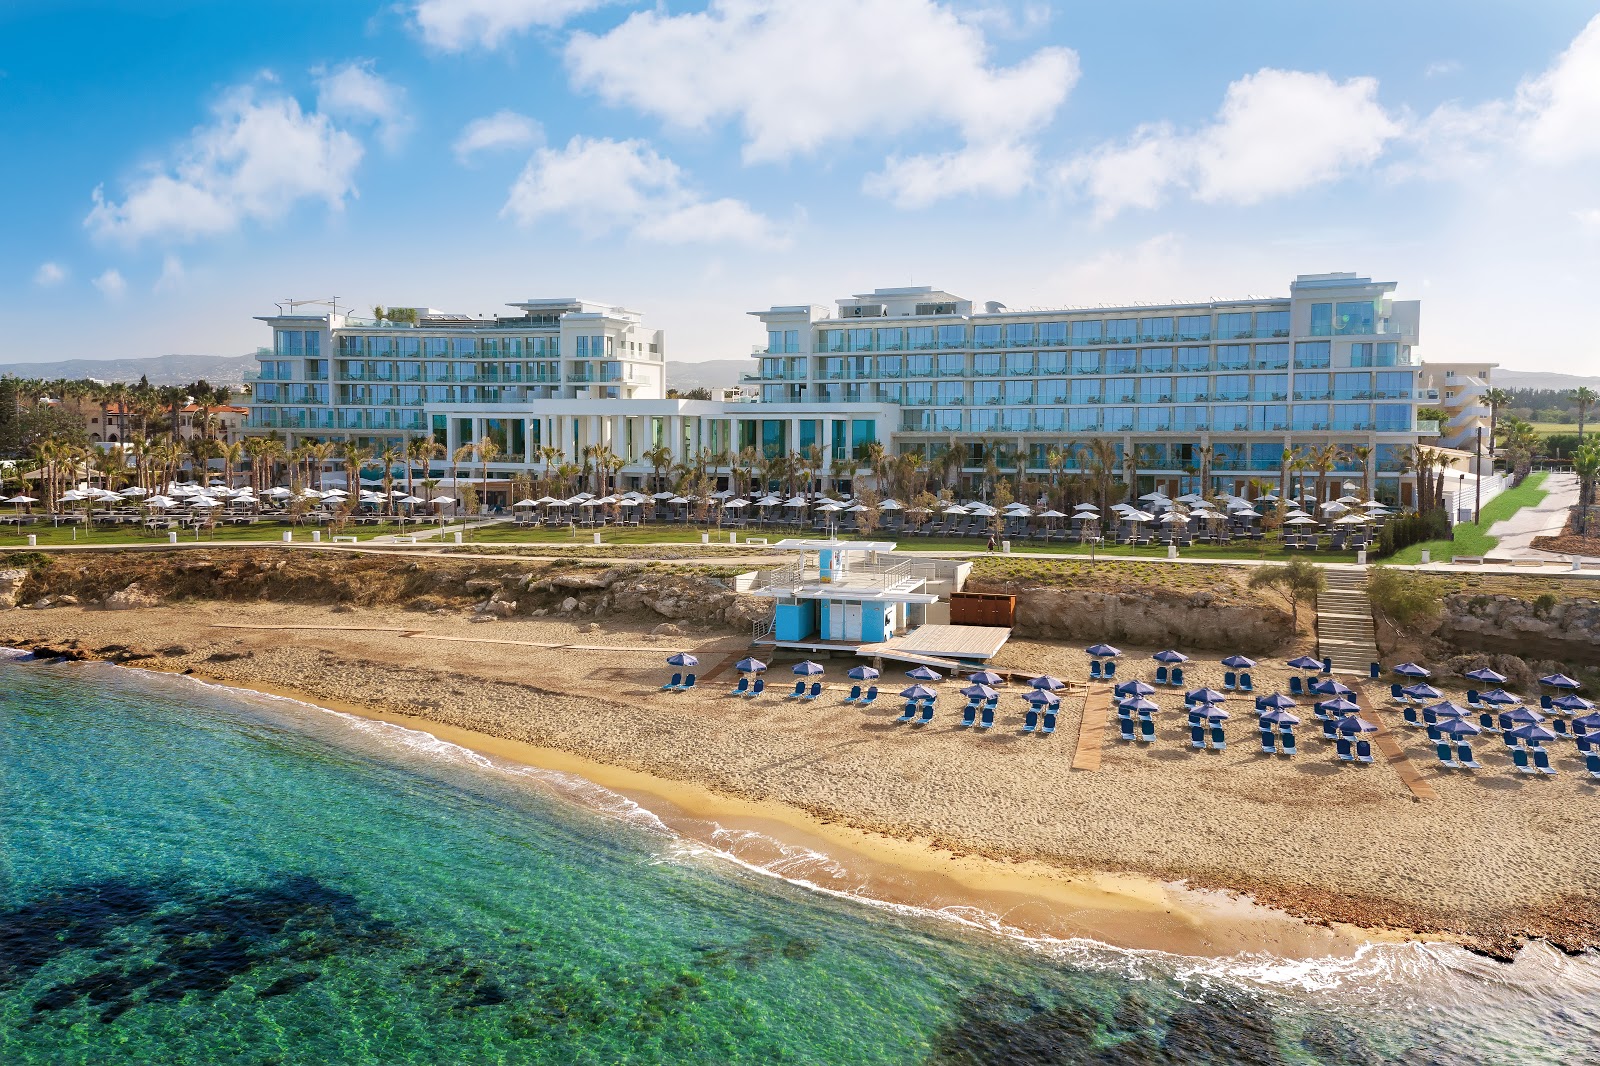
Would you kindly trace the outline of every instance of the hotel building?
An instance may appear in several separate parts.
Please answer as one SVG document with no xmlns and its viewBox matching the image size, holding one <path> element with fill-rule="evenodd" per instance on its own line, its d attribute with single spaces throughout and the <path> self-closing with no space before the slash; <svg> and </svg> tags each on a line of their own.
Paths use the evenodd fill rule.
<svg viewBox="0 0 1600 1066">
<path fill-rule="evenodd" d="M 1429 364 L 1418 361 L 1420 303 L 1392 299 L 1397 285 L 1339 272 L 1298 276 L 1286 297 L 1076 309 L 1013 309 L 925 287 L 881 289 L 839 300 L 834 306 L 787 305 L 756 312 L 768 335 L 745 381 L 758 395 L 697 400 L 666 399 L 664 336 L 631 310 L 573 299 L 510 303 L 516 313 L 483 320 L 417 308 L 413 322 L 369 321 L 338 314 L 265 316 L 274 346 L 260 351 L 249 424 L 252 433 L 278 432 L 290 440 L 355 438 L 379 446 L 430 433 L 449 450 L 491 436 L 502 448 L 494 474 L 543 468 L 545 447 L 578 464 L 587 448 L 598 445 L 621 458 L 620 487 L 640 487 L 652 471 L 644 453 L 665 444 L 679 463 L 756 448 L 769 455 L 823 448 L 826 476 L 849 479 L 874 440 L 894 453 L 921 452 L 932 462 L 958 448 L 967 480 L 980 477 L 993 448 L 1045 477 L 1054 451 L 1066 451 L 1065 471 L 1083 469 L 1080 447 L 1102 439 L 1114 448 L 1119 470 L 1137 472 L 1140 489 L 1196 490 L 1202 467 L 1212 474 L 1212 488 L 1241 493 L 1252 479 L 1276 484 L 1285 448 L 1370 446 L 1380 495 L 1409 503 L 1412 480 L 1403 473 L 1404 451 L 1416 443 L 1472 446 L 1472 385 L 1486 381 L 1489 364 Z M 1440 406 L 1442 394 L 1461 398 L 1445 427 L 1417 419 L 1419 408 Z M 1335 469 L 1360 478 L 1353 458 Z"/>
</svg>

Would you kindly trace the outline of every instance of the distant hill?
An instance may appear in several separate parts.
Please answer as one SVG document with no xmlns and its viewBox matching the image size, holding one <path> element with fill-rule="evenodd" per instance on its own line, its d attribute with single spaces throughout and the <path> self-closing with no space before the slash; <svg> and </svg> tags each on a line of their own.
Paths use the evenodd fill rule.
<svg viewBox="0 0 1600 1066">
<path fill-rule="evenodd" d="M 156 357 L 100 360 L 80 359 L 43 363 L 23 363 L 0 365 L 0 375 L 49 380 L 91 378 L 102 381 L 136 382 L 144 375 L 153 386 L 184 385 L 202 379 L 215 385 L 243 383 L 244 371 L 256 367 L 255 355 L 240 356 L 191 355 L 171 354 Z"/>
<path fill-rule="evenodd" d="M 666 378 L 668 387 L 682 391 L 698 388 L 733 388 L 737 386 L 741 375 L 756 370 L 756 361 L 752 359 L 714 359 L 701 362 L 681 362 L 669 360 L 666 365 Z"/>
<path fill-rule="evenodd" d="M 1496 386 L 1511 389 L 1521 388 L 1530 389 L 1570 390 L 1585 386 L 1600 392 L 1600 377 L 1563 374 L 1558 373 L 1508 370 L 1496 368 L 1491 375 L 1491 383 Z"/>
</svg>

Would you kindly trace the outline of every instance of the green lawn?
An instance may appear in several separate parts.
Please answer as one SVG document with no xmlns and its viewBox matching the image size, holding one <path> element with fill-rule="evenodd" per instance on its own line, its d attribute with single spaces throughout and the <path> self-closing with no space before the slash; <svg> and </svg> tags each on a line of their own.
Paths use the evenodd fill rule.
<svg viewBox="0 0 1600 1066">
<path fill-rule="evenodd" d="M 28 535 L 35 535 L 39 546 L 138 544 L 163 544 L 168 542 L 168 532 L 146 530 L 141 527 L 93 528 L 87 530 L 80 525 L 75 526 L 42 524 L 22 527 L 0 526 L 0 549 L 8 550 L 28 547 Z M 176 530 L 180 542 L 281 541 L 284 530 L 292 528 L 295 543 L 310 542 L 312 529 L 322 528 L 324 542 L 332 535 L 326 527 L 306 526 L 293 527 L 263 521 L 255 525 L 221 526 L 197 535 L 193 529 Z M 340 535 L 355 535 L 364 543 L 376 536 L 402 532 L 393 522 L 374 526 L 347 526 Z M 406 531 L 413 531 L 418 527 L 411 525 Z"/>
<path fill-rule="evenodd" d="M 1404 565 L 1420 563 L 1422 550 L 1430 550 L 1432 561 L 1448 561 L 1451 556 L 1482 556 L 1497 546 L 1498 540 L 1487 535 L 1487 530 L 1494 524 L 1509 517 L 1523 508 L 1539 503 L 1546 495 L 1541 486 L 1546 476 L 1543 471 L 1531 475 L 1515 488 L 1502 493 L 1482 509 L 1479 523 L 1461 523 L 1454 526 L 1452 540 L 1434 540 L 1413 545 L 1396 553 L 1387 562 Z"/>
</svg>

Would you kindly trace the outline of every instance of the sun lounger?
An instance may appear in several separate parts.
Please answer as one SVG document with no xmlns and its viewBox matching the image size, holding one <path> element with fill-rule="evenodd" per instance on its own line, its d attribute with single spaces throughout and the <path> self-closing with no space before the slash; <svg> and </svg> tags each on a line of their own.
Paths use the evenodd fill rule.
<svg viewBox="0 0 1600 1066">
<path fill-rule="evenodd" d="M 1023 732 L 1028 733 L 1034 732 L 1037 728 L 1040 711 L 1037 707 L 1031 707 L 1025 714 L 1025 719 Z"/>
<path fill-rule="evenodd" d="M 1224 728 L 1220 723 L 1216 723 L 1211 726 L 1210 735 L 1212 747 L 1218 750 L 1223 750 L 1226 746 L 1226 741 Z"/>
<path fill-rule="evenodd" d="M 697 676 L 693 673 L 687 674 L 683 683 L 679 688 L 679 691 L 687 691 L 696 687 Z"/>
<path fill-rule="evenodd" d="M 682 673 L 674 673 L 669 681 L 661 687 L 661 691 L 665 691 L 675 689 L 682 683 Z"/>
<path fill-rule="evenodd" d="M 1237 689 L 1237 675 L 1231 671 L 1225 671 L 1223 679 L 1223 689 L 1230 691 Z"/>
<path fill-rule="evenodd" d="M 1105 663 L 1104 670 L 1104 677 L 1108 680 L 1116 676 L 1116 664 L 1114 660 L 1109 660 Z"/>
<path fill-rule="evenodd" d="M 1321 673 L 1324 675 L 1331 675 L 1333 671 L 1331 659 L 1326 657 L 1322 661 Z"/>
<path fill-rule="evenodd" d="M 1600 779 L 1600 753 L 1589 753 L 1585 759 L 1585 765 L 1588 772 L 1593 779 Z"/>
<path fill-rule="evenodd" d="M 855 703 L 861 698 L 862 692 L 862 688 L 860 684 L 854 684 L 848 695 L 843 702 L 848 703 Z"/>
<path fill-rule="evenodd" d="M 1467 706 L 1476 709 L 1484 706 L 1479 699 L 1479 693 L 1474 689 L 1468 689 L 1466 693 L 1466 700 Z"/>
<path fill-rule="evenodd" d="M 1139 723 L 1139 734 L 1138 739 L 1140 743 L 1150 743 L 1154 742 L 1156 738 L 1155 725 L 1153 719 L 1147 716 L 1142 716 Z"/>
<path fill-rule="evenodd" d="M 1402 713 L 1405 721 L 1410 725 L 1414 727 L 1421 725 L 1416 707 L 1408 703 L 1402 708 Z"/>
<path fill-rule="evenodd" d="M 1480 769 L 1482 765 L 1475 760 L 1470 743 L 1466 742 L 1459 742 L 1456 747 L 1460 764 L 1463 768 L 1474 769 Z"/>
<path fill-rule="evenodd" d="M 1336 750 L 1337 756 L 1340 761 L 1353 761 L 1352 745 L 1350 740 L 1340 736 L 1336 741 Z"/>
<path fill-rule="evenodd" d="M 1533 748 L 1532 755 L 1534 766 L 1540 773 L 1553 776 L 1558 772 L 1551 766 L 1548 751 L 1541 746 Z"/>
<path fill-rule="evenodd" d="M 1530 774 L 1536 772 L 1530 764 L 1528 750 L 1521 748 L 1517 748 L 1512 751 L 1512 757 L 1517 770 L 1525 774 Z"/>
<path fill-rule="evenodd" d="M 1296 736 L 1291 729 L 1286 727 L 1280 731 L 1280 740 L 1282 753 L 1287 756 L 1293 756 L 1297 753 L 1296 742 L 1297 744 Z"/>
<path fill-rule="evenodd" d="M 1245 692 L 1253 692 L 1253 680 L 1250 674 L 1246 672 L 1239 675 L 1239 690 Z"/>
<path fill-rule="evenodd" d="M 1168 669 L 1164 666 L 1158 666 L 1155 671 L 1154 678 L 1154 684 L 1159 685 L 1166 685 L 1168 682 Z"/>
<path fill-rule="evenodd" d="M 1569 736 L 1569 732 L 1567 723 L 1565 719 L 1557 717 L 1552 719 L 1548 724 L 1549 728 L 1560 737 L 1565 737 Z"/>
<path fill-rule="evenodd" d="M 805 681 L 796 681 L 794 690 L 789 694 L 789 698 L 793 699 L 803 697 L 805 693 L 806 687 Z"/>
<path fill-rule="evenodd" d="M 1374 662 L 1369 664 L 1369 678 L 1375 680 L 1379 678 L 1381 673 L 1380 663 Z"/>
<path fill-rule="evenodd" d="M 1425 724 L 1431 727 L 1438 725 L 1438 718 L 1436 712 L 1430 709 L 1425 707 L 1422 713 L 1422 717 Z"/>
<path fill-rule="evenodd" d="M 1356 741 L 1355 750 L 1355 757 L 1358 762 L 1367 763 L 1372 763 L 1373 759 L 1370 742 L 1364 740 Z"/>
<path fill-rule="evenodd" d="M 1135 730 L 1135 726 L 1132 717 L 1128 715 L 1119 715 L 1118 719 L 1120 732 L 1120 739 L 1126 741 L 1133 741 L 1136 739 Z"/>
<path fill-rule="evenodd" d="M 1436 745 L 1437 758 L 1443 767 L 1454 769 L 1462 767 L 1453 756 L 1450 744 L 1446 742 L 1441 742 Z"/>
<path fill-rule="evenodd" d="M 1336 724 L 1334 720 L 1330 715 L 1322 719 L 1322 724 L 1323 738 L 1326 740 L 1331 740 L 1336 738 Z"/>
<path fill-rule="evenodd" d="M 981 708 L 979 718 L 979 728 L 982 729 L 992 728 L 995 723 L 995 714 L 997 703 L 997 699 L 986 702 Z"/>
<path fill-rule="evenodd" d="M 1479 723 L 1483 732 L 1497 733 L 1501 732 L 1496 723 L 1493 715 L 1486 712 L 1480 716 Z"/>
<path fill-rule="evenodd" d="M 1554 709 L 1552 699 L 1548 694 L 1541 694 L 1540 699 L 1540 705 L 1542 710 L 1550 711 Z"/>
<path fill-rule="evenodd" d="M 1205 728 L 1201 725 L 1196 724 L 1191 726 L 1191 747 L 1197 749 L 1205 747 Z"/>
<path fill-rule="evenodd" d="M 927 699 L 922 702 L 920 716 L 915 724 L 929 724 L 933 719 L 935 701 L 932 699 Z"/>
<path fill-rule="evenodd" d="M 735 687 L 731 690 L 730 695 L 735 696 L 744 696 L 748 692 L 749 686 L 749 677 L 741 677 Z"/>
<path fill-rule="evenodd" d="M 858 705 L 864 706 L 869 705 L 875 702 L 878 696 L 878 688 L 875 686 L 870 686 Z"/>
<path fill-rule="evenodd" d="M 976 718 L 976 714 L 982 702 L 981 698 L 971 697 L 964 707 L 962 713 L 962 718 L 959 724 L 960 727 L 968 727 L 974 725 Z"/>
<path fill-rule="evenodd" d="M 808 701 L 816 700 L 820 696 L 823 685 L 819 682 L 814 682 L 811 686 L 805 698 Z"/>
<path fill-rule="evenodd" d="M 1101 680 L 1103 676 L 1102 671 L 1102 665 L 1098 659 L 1092 659 L 1090 665 L 1090 676 L 1091 680 Z"/>
<path fill-rule="evenodd" d="M 900 716 L 895 720 L 904 722 L 909 721 L 916 715 L 918 708 L 918 704 L 916 700 L 912 699 L 907 699 L 904 705 Z"/>
<path fill-rule="evenodd" d="M 1174 667 L 1171 672 L 1171 684 L 1175 687 L 1181 687 L 1184 683 L 1184 672 L 1181 667 Z"/>
<path fill-rule="evenodd" d="M 1305 694 L 1302 679 L 1298 676 L 1293 676 L 1289 678 L 1290 688 L 1290 693 L 1294 696 L 1301 696 Z"/>
<path fill-rule="evenodd" d="M 1262 753 L 1272 755 L 1276 754 L 1276 734 L 1274 729 L 1269 725 L 1262 725 L 1260 730 Z"/>
<path fill-rule="evenodd" d="M 1044 711 L 1043 718 L 1042 733 L 1048 735 L 1054 733 L 1056 729 L 1057 711 L 1052 708 L 1048 708 Z"/>
<path fill-rule="evenodd" d="M 1391 685 L 1390 696 L 1391 702 L 1402 705 L 1411 703 L 1408 697 L 1404 696 L 1403 687 L 1397 683 Z"/>
</svg>

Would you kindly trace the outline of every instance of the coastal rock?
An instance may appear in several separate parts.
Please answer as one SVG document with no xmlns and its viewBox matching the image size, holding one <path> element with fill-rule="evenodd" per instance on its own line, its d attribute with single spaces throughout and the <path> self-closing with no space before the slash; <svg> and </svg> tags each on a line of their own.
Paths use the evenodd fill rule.
<svg viewBox="0 0 1600 1066">
<path fill-rule="evenodd" d="M 1136 593 L 1043 587 L 1013 582 L 968 583 L 968 591 L 1007 593 L 1018 597 L 1013 629 L 1015 636 L 1051 639 L 1124 641 L 1144 645 L 1177 645 L 1268 654 L 1282 647 L 1292 636 L 1288 612 L 1267 604 L 1230 601 L 1212 594 L 1187 595 L 1159 590 Z"/>
<path fill-rule="evenodd" d="M 163 647 L 157 651 L 159 655 L 170 658 L 184 656 L 190 654 L 190 649 L 184 645 L 174 644 Z"/>
<path fill-rule="evenodd" d="M 515 614 L 517 606 L 516 601 L 493 599 L 482 605 L 482 613 L 486 613 L 496 617 L 503 618 L 510 617 Z"/>
<path fill-rule="evenodd" d="M 160 599 L 143 590 L 136 582 L 119 591 L 112 593 L 105 598 L 102 604 L 104 610 L 128 610 L 154 607 L 160 605 Z"/>
<path fill-rule="evenodd" d="M 650 634 L 654 636 L 680 636 L 684 633 L 680 627 L 673 623 L 665 622 L 654 627 Z"/>
<path fill-rule="evenodd" d="M 29 571 L 25 569 L 7 569 L 0 571 L 0 609 L 16 608 L 22 587 L 29 575 Z"/>
<path fill-rule="evenodd" d="M 465 581 L 464 588 L 469 594 L 491 592 L 498 592 L 502 586 L 500 580 L 481 578 L 473 578 Z"/>
<path fill-rule="evenodd" d="M 255 657 L 254 651 L 243 651 L 241 652 L 217 652 L 213 653 L 207 657 L 206 661 L 211 662 L 226 662 L 244 659 L 251 659 Z"/>
<path fill-rule="evenodd" d="M 50 597 L 42 597 L 28 605 L 29 609 L 40 610 L 47 609 L 54 605 Z"/>
<path fill-rule="evenodd" d="M 598 590 L 607 588 L 615 581 L 614 572 L 609 570 L 601 572 L 578 572 L 557 575 L 549 580 L 552 587 L 573 590 Z"/>
<path fill-rule="evenodd" d="M 589 623 L 578 628 L 580 633 L 588 635 L 597 634 L 602 631 L 602 627 L 597 623 Z"/>
<path fill-rule="evenodd" d="M 78 597 L 68 594 L 64 594 L 54 598 L 54 602 L 56 606 L 77 606 L 80 602 Z"/>
<path fill-rule="evenodd" d="M 732 596 L 724 612 L 724 620 L 728 625 L 740 628 L 748 627 L 759 621 L 763 621 L 772 615 L 772 602 L 761 597 L 747 596 Z"/>
<path fill-rule="evenodd" d="M 576 598 L 568 596 L 561 603 L 559 609 L 561 613 L 568 614 L 572 613 L 577 610 L 580 604 Z"/>
<path fill-rule="evenodd" d="M 497 615 L 489 614 L 476 614 L 468 618 L 468 621 L 474 623 L 485 623 L 498 621 Z"/>
</svg>

